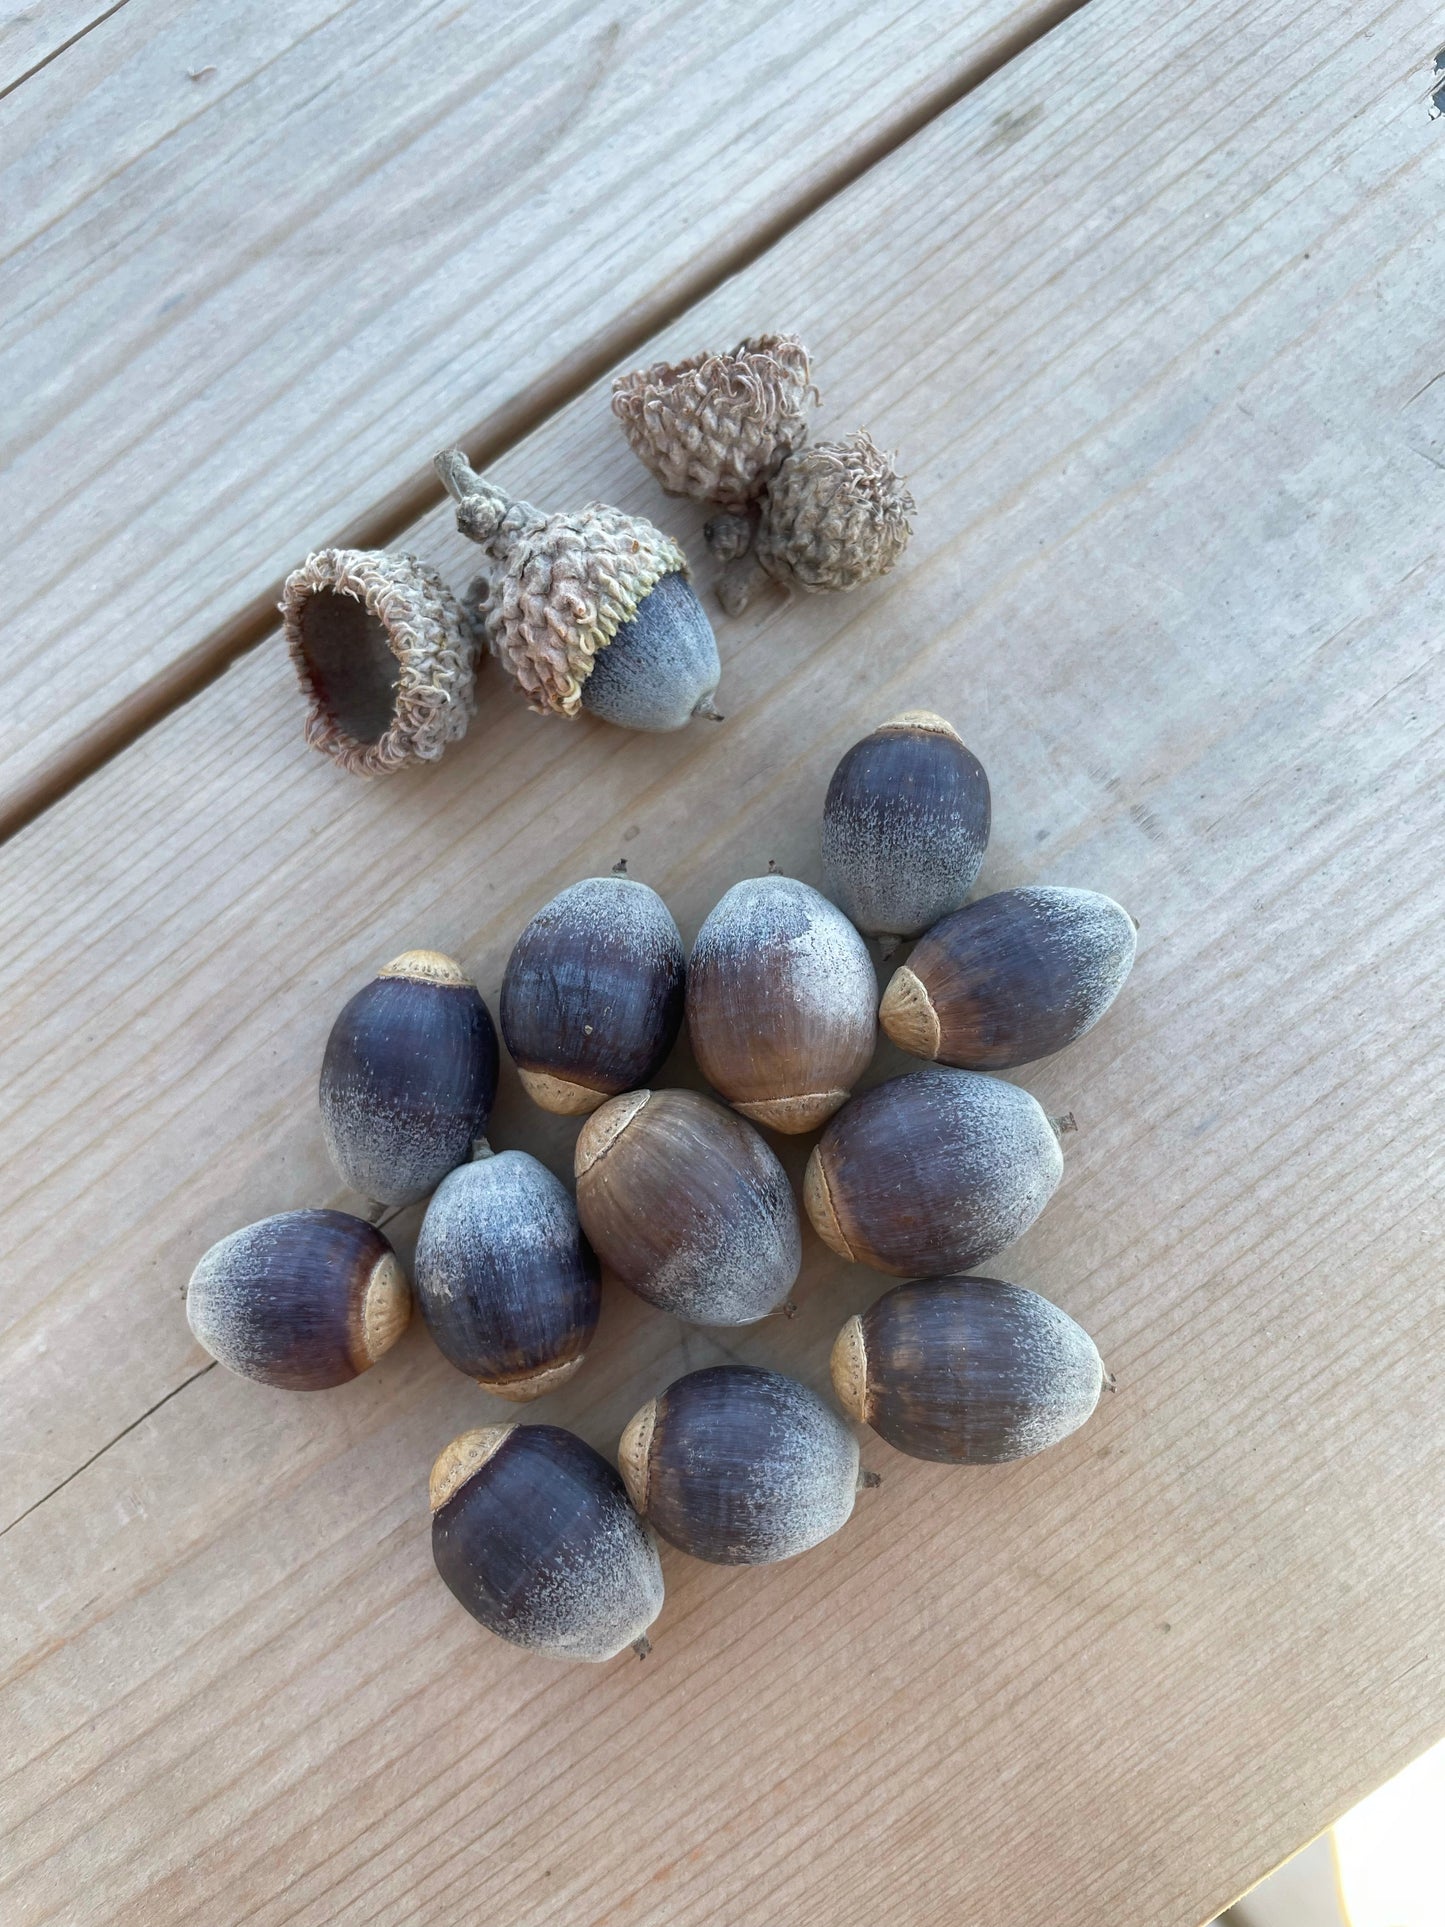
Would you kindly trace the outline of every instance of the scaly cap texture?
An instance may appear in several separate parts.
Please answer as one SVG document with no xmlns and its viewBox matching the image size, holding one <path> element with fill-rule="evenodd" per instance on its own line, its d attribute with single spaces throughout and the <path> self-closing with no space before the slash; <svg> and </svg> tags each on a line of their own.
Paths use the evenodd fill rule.
<svg viewBox="0 0 1445 1927">
<path fill-rule="evenodd" d="M 463 736 L 475 709 L 474 672 L 477 638 L 455 597 L 435 570 L 410 554 L 330 548 L 312 554 L 286 578 L 279 606 L 287 645 L 303 690 L 311 705 L 304 731 L 306 741 L 350 771 L 367 775 L 391 772 L 410 763 L 436 761 L 447 743 Z M 309 599 L 322 590 L 355 598 L 381 625 L 400 669 L 389 726 L 376 741 L 361 741 L 349 733 L 333 714 L 308 658 L 301 623 Z"/>
<path fill-rule="evenodd" d="M 635 614 L 642 600 L 665 574 L 689 572 L 685 554 L 674 541 L 645 520 L 605 504 L 591 502 L 577 512 L 547 515 L 475 474 L 459 449 L 437 456 L 436 468 L 457 505 L 457 528 L 484 547 L 495 569 L 477 580 L 471 591 L 474 611 L 489 643 L 537 711 L 575 715 L 596 655 Z"/>
<path fill-rule="evenodd" d="M 763 334 L 747 338 L 729 353 L 704 352 L 675 364 L 663 362 L 613 379 L 612 407 L 635 454 L 670 493 L 737 508 L 760 495 L 781 458 L 807 441 L 809 409 L 815 398 L 807 349 L 795 335 Z"/>
<path fill-rule="evenodd" d="M 851 590 L 890 571 L 903 552 L 912 533 L 908 517 L 916 505 L 889 458 L 861 428 L 842 442 L 816 444 L 786 457 L 764 496 L 754 551 L 763 568 L 779 582 L 811 592 Z"/>
</svg>

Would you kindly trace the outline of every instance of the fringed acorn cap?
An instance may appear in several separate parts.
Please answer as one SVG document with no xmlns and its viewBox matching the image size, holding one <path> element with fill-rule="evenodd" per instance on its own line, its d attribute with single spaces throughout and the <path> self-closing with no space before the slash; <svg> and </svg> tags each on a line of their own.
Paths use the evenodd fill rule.
<svg viewBox="0 0 1445 1927">
<path fill-rule="evenodd" d="M 575 716 L 595 660 L 665 574 L 687 574 L 687 559 L 678 545 L 648 522 L 605 504 L 593 503 L 576 512 L 547 515 L 475 474 L 462 451 L 454 449 L 436 456 L 435 468 L 455 502 L 458 530 L 483 546 L 496 568 L 473 592 L 489 644 L 538 711 Z"/>
<path fill-rule="evenodd" d="M 807 442 L 809 409 L 815 398 L 807 349 L 796 335 L 764 334 L 747 338 L 733 352 L 699 354 L 675 364 L 662 362 L 614 379 L 611 405 L 634 452 L 670 493 L 738 508 L 759 495 L 782 457 Z"/>
<path fill-rule="evenodd" d="M 860 429 L 844 441 L 814 445 L 787 457 L 766 491 L 754 547 L 759 563 L 777 580 L 810 592 L 849 591 L 890 571 L 905 549 L 912 532 L 908 517 L 916 505 L 888 456 L 878 449 L 865 429 Z"/>
<path fill-rule="evenodd" d="M 412 555 L 330 548 L 312 554 L 287 577 L 280 606 L 289 653 L 310 706 L 304 732 L 306 740 L 351 772 L 372 775 L 439 758 L 446 744 L 463 736 L 473 712 L 476 638 L 458 602 L 437 573 Z"/>
</svg>

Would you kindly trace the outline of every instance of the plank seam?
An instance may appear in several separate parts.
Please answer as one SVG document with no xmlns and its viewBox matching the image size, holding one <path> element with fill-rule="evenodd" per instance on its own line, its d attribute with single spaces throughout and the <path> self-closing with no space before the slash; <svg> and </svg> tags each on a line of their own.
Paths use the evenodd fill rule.
<svg viewBox="0 0 1445 1927">
<path fill-rule="evenodd" d="M 7 97 L 121 10 L 129 0 L 114 0 L 114 4 L 62 42 L 14 80 L 0 88 L 0 101 Z"/>
</svg>

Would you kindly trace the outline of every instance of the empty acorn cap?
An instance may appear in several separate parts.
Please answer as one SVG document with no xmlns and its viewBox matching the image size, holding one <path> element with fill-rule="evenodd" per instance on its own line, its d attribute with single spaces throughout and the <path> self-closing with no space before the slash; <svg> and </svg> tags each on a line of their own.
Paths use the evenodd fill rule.
<svg viewBox="0 0 1445 1927">
<path fill-rule="evenodd" d="M 797 335 L 764 334 L 747 338 L 729 353 L 704 352 L 674 364 L 663 362 L 614 378 L 611 406 L 635 455 L 656 475 L 667 492 L 737 508 L 762 491 L 780 455 L 806 442 L 809 408 L 816 395 L 811 382 L 808 352 Z"/>
<path fill-rule="evenodd" d="M 372 775 L 439 758 L 447 744 L 464 734 L 474 710 L 475 635 L 458 602 L 436 572 L 411 555 L 334 548 L 313 553 L 285 579 L 280 607 L 287 646 L 310 709 L 304 731 L 306 740 L 351 772 Z"/>
<path fill-rule="evenodd" d="M 626 1427 L 619 1442 L 618 1455 L 619 1468 L 634 1508 L 640 1513 L 645 1512 L 648 1491 L 650 1450 L 657 1417 L 658 1400 L 653 1399 L 640 1409 Z"/>
<path fill-rule="evenodd" d="M 430 1509 L 436 1513 L 490 1459 L 516 1428 L 511 1423 L 468 1430 L 452 1440 L 437 1457 L 431 1470 L 429 1482 Z"/>
</svg>

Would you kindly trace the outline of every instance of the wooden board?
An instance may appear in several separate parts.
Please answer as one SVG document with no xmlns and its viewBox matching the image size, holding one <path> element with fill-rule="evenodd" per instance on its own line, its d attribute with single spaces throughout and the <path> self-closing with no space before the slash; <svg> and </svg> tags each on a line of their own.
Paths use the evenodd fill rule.
<svg viewBox="0 0 1445 1927">
<path fill-rule="evenodd" d="M 3 1617 L 7 1919 L 112 1921 L 701 1923 L 803 1919 L 1023 1927 L 1120 1918 L 1194 1927 L 1445 1726 L 1438 1625 L 1445 1481 L 1434 1367 L 1443 1331 L 1435 947 L 1442 820 L 1439 340 L 1425 266 L 1445 196 L 1428 98 L 1433 19 L 1420 4 L 1157 8 L 1098 0 L 678 323 L 658 345 L 682 350 L 790 316 L 815 346 L 830 424 L 901 445 L 920 505 L 914 547 L 888 584 L 720 623 L 727 726 L 650 740 L 525 717 L 493 675 L 485 716 L 438 770 L 366 787 L 299 750 L 297 701 L 275 647 L 252 655 L 6 849 L 6 1331 L 0 1375 L 7 1485 Z M 579 1674 L 526 1659 L 477 1634 L 430 1571 L 423 1489 L 432 1452 L 494 1409 L 412 1333 L 382 1367 L 339 1394 L 288 1400 L 205 1368 L 179 1313 L 188 1266 L 214 1236 L 263 1212 L 333 1196 L 311 1104 L 319 1050 L 343 995 L 399 947 L 435 942 L 472 962 L 490 996 L 521 921 L 560 884 L 624 856 L 673 903 L 687 935 L 728 883 L 768 863 L 817 877 L 816 815 L 835 756 L 873 721 L 918 702 L 951 712 L 992 773 L 998 813 L 986 885 L 1042 878 L 1110 889 L 1142 920 L 1142 958 L 1123 1000 L 1095 1034 L 1020 1080 L 1080 1122 L 1060 1196 L 996 1270 L 1047 1291 L 1095 1332 L 1120 1387 L 1088 1429 L 1047 1458 L 995 1473 L 948 1472 L 865 1446 L 886 1482 L 829 1548 L 774 1570 L 729 1573 L 672 1556 L 654 1658 Z M 612 1290 L 589 1369 L 542 1410 L 608 1448 L 633 1408 L 679 1370 L 725 1354 Z M 694 531 L 630 463 L 596 388 L 505 459 L 503 479 L 546 502 L 604 494 Z M 827 1339 L 880 1285 L 809 1246 L 797 1321 L 741 1334 L 728 1350 L 822 1382 Z M 494 1133 L 565 1166 L 572 1129 L 528 1113 L 509 1082 Z M 436 517 L 409 538 L 455 575 L 469 558 Z"/>
<path fill-rule="evenodd" d="M 62 0 L 9 0 L 0 11 L 0 100 L 13 91 L 126 4 L 126 0 Z"/>
<path fill-rule="evenodd" d="M 398 7 L 389 0 L 271 5 L 239 0 L 160 0 L 119 11 L 32 79 L 9 101 L 0 200 L 13 214 L 0 267 L 0 391 L 7 396 L 0 499 L 14 584 L 0 684 L 0 824 L 9 825 L 271 625 L 280 579 L 311 548 L 345 535 L 380 540 L 437 498 L 430 454 L 464 434 L 489 447 L 532 425 L 724 273 L 1076 0 L 898 0 L 882 11 L 847 0 L 662 0 L 621 13 L 597 0 Z"/>
</svg>

